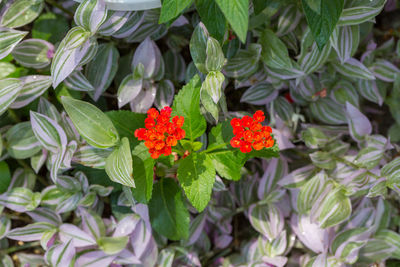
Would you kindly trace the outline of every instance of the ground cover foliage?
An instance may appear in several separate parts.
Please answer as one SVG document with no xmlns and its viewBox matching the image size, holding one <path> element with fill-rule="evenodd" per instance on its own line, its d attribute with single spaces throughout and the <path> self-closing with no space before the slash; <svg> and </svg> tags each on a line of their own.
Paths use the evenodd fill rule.
<svg viewBox="0 0 400 267">
<path fill-rule="evenodd" d="M 2 266 L 245 266 L 400 266 L 399 202 L 400 198 L 400 4 L 392 0 L 163 0 L 161 8 L 142 11 L 112 11 L 104 0 L 84 0 L 80 3 L 70 0 L 0 0 L 0 260 Z"/>
</svg>

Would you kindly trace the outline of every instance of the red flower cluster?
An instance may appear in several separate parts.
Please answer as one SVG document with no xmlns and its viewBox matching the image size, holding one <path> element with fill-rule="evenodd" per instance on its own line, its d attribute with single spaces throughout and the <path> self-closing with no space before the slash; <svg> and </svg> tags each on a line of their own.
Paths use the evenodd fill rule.
<svg viewBox="0 0 400 267">
<path fill-rule="evenodd" d="M 147 113 L 147 117 L 145 120 L 145 128 L 141 128 L 136 130 L 134 134 L 138 139 L 140 141 L 145 140 L 145 146 L 148 148 L 152 158 L 156 159 L 160 156 L 163 155 L 167 156 L 171 154 L 171 147 L 177 145 L 177 142 L 185 137 L 185 132 L 182 128 L 184 121 L 184 117 L 180 116 L 176 116 L 172 118 L 172 123 L 170 120 L 172 109 L 169 107 L 165 107 L 159 112 L 154 108 L 149 109 Z"/>
<path fill-rule="evenodd" d="M 262 126 L 261 124 L 265 119 L 264 113 L 258 109 L 252 117 L 248 116 L 244 116 L 242 119 L 234 118 L 230 121 L 233 128 L 233 133 L 235 136 L 231 139 L 230 143 L 232 147 L 236 148 L 240 148 L 240 151 L 244 153 L 248 153 L 252 151 L 252 149 L 259 150 L 266 148 L 272 147 L 274 144 L 274 140 L 271 136 L 272 131 L 271 127 L 267 126 Z"/>
</svg>

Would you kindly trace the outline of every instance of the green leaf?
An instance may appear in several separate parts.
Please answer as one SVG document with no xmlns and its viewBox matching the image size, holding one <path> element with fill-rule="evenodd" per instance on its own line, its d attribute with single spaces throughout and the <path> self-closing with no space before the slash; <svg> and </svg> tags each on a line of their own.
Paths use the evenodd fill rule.
<svg viewBox="0 0 400 267">
<path fill-rule="evenodd" d="M 0 193 L 2 193 L 6 192 L 11 181 L 11 176 L 10 171 L 8 165 L 5 161 L 1 161 L 0 164 L 0 178 L 1 176 L 0 183 Z"/>
<path fill-rule="evenodd" d="M 108 175 L 112 181 L 128 186 L 135 187 L 135 183 L 132 177 L 133 168 L 132 165 L 132 157 L 129 144 L 129 140 L 125 137 L 123 137 L 120 146 L 116 147 L 114 150 L 106 160 L 105 170 Z"/>
<path fill-rule="evenodd" d="M 307 213 L 312 207 L 322 193 L 328 185 L 328 178 L 325 172 L 321 171 L 313 177 L 305 184 L 301 188 L 297 200 L 297 207 L 300 213 L 303 214 Z"/>
<path fill-rule="evenodd" d="M 225 121 L 212 128 L 209 137 L 209 144 L 208 148 L 209 150 L 217 148 L 219 149 L 209 153 L 209 158 L 210 157 L 215 168 L 219 175 L 220 175 L 226 179 L 233 180 L 239 180 L 241 177 L 241 169 L 244 165 L 246 161 L 246 156 L 238 150 L 234 150 L 229 144 L 230 140 L 233 136 L 233 131 L 232 127 L 228 121 Z"/>
<path fill-rule="evenodd" d="M 60 15 L 58 15 L 49 12 L 41 15 L 38 19 L 36 19 L 33 25 L 32 32 L 32 37 L 39 39 L 46 40 L 54 44 L 61 41 L 67 33 L 69 29 L 69 25 L 67 19 Z"/>
<path fill-rule="evenodd" d="M 316 5 L 315 1 L 306 0 L 302 0 L 302 4 L 307 21 L 316 42 L 320 50 L 321 50 L 328 41 L 338 21 L 343 9 L 344 1 L 340 0 L 320 1 L 320 6 L 317 10 L 315 6 Z M 311 7 L 310 2 L 312 2 Z M 316 12 L 320 11 L 320 13 Z"/>
<path fill-rule="evenodd" d="M 218 41 L 222 41 L 226 31 L 227 27 L 226 19 L 218 6 L 214 0 L 195 0 L 196 9 L 202 21 L 207 28 L 211 36 L 217 39 Z"/>
<path fill-rule="evenodd" d="M 209 72 L 214 71 L 220 71 L 222 68 L 224 64 L 225 60 L 224 54 L 220 45 L 218 41 L 212 37 L 208 37 L 207 43 L 206 54 L 206 63 L 205 61 L 207 71 Z"/>
<path fill-rule="evenodd" d="M 225 79 L 225 76 L 219 71 L 213 71 L 208 73 L 205 80 L 203 81 L 201 89 L 201 93 L 202 95 L 205 91 L 210 96 L 215 104 L 217 104 L 223 93 L 223 89 L 222 86 Z"/>
<path fill-rule="evenodd" d="M 261 55 L 262 59 L 266 65 L 273 68 L 284 69 L 288 69 L 292 68 L 292 63 L 290 58 L 288 52 L 286 45 L 276 36 L 274 32 L 269 29 L 267 29 L 262 32 L 259 41 L 262 47 Z"/>
<path fill-rule="evenodd" d="M 161 180 L 154 185 L 153 196 L 149 204 L 149 214 L 152 227 L 158 233 L 172 240 L 187 239 L 189 232 L 189 221 L 190 223 L 189 213 L 184 204 L 181 191 L 179 187 L 173 179 L 166 178 Z"/>
<path fill-rule="evenodd" d="M 35 136 L 31 126 L 31 124 L 28 120 L 28 122 L 23 122 L 16 124 L 7 131 L 6 136 L 6 141 L 7 150 L 11 157 L 18 159 L 23 159 L 31 157 L 41 150 L 41 145 Z"/>
<path fill-rule="evenodd" d="M 161 12 L 159 20 L 159 23 L 165 23 L 175 18 L 187 7 L 192 3 L 192 0 L 164 0 L 162 4 Z"/>
<path fill-rule="evenodd" d="M 246 37 L 248 29 L 249 17 L 248 13 L 249 11 L 249 0 L 215 0 L 218 5 L 235 32 L 243 43 L 246 41 Z"/>
<path fill-rule="evenodd" d="M 6 79 L 0 80 L 0 115 L 5 112 L 8 107 L 14 102 L 23 86 L 22 82 L 18 79 L 12 78 L 8 78 Z"/>
<path fill-rule="evenodd" d="M 133 164 L 133 175 L 135 182 L 135 188 L 132 188 L 132 192 L 135 200 L 141 203 L 147 203 L 151 199 L 153 187 L 154 169 L 155 160 L 151 157 L 147 147 L 142 143 L 137 145 L 132 152 Z"/>
<path fill-rule="evenodd" d="M 120 137 L 128 137 L 131 149 L 133 149 L 140 143 L 134 135 L 134 131 L 139 128 L 144 128 L 144 121 L 146 117 L 146 114 L 140 114 L 125 110 L 120 110 L 118 111 L 110 111 L 105 113 L 111 120 L 118 132 Z"/>
<path fill-rule="evenodd" d="M 207 70 L 205 66 L 207 56 L 206 52 L 207 48 L 208 33 L 203 23 L 200 22 L 195 28 L 191 37 L 189 46 L 190 48 L 190 53 L 194 63 L 197 69 L 201 72 L 206 74 Z"/>
<path fill-rule="evenodd" d="M 216 175 L 211 158 L 207 155 L 203 153 L 192 153 L 187 157 L 180 162 L 177 175 L 179 181 L 181 186 L 184 190 L 187 197 L 193 206 L 200 212 L 204 210 L 208 203 L 211 197 L 211 194 Z"/>
<path fill-rule="evenodd" d="M 11 4 L 11 5 L 2 16 L 0 24 L 4 27 L 14 28 L 23 26 L 33 21 L 41 12 L 44 6 L 44 0 L 18 0 Z"/>
<path fill-rule="evenodd" d="M 175 97 L 173 107 L 173 116 L 177 115 L 182 116 L 185 118 L 184 124 L 182 128 L 186 133 L 186 137 L 193 142 L 199 137 L 203 134 L 206 129 L 206 122 L 204 118 L 200 112 L 200 91 L 201 85 L 199 76 L 195 75 L 187 85 L 185 85 Z"/>
<path fill-rule="evenodd" d="M 111 120 L 99 109 L 95 106 L 87 102 L 79 100 L 74 99 L 70 97 L 62 97 L 61 101 L 67 113 L 78 131 L 87 142 L 91 145 L 95 147 L 102 148 L 106 148 L 114 146 L 118 142 L 119 138 L 117 130 L 114 126 Z"/>
<path fill-rule="evenodd" d="M 98 246 L 99 244 L 99 248 L 107 254 L 112 255 L 116 254 L 122 251 L 126 246 L 129 240 L 129 236 L 121 236 L 119 237 L 100 237 L 97 241 Z"/>
</svg>

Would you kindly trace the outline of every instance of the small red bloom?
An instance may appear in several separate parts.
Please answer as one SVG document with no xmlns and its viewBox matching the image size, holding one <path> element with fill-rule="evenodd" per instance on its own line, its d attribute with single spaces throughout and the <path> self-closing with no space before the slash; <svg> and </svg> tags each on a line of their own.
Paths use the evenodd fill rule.
<svg viewBox="0 0 400 267">
<path fill-rule="evenodd" d="M 260 111 L 255 111 L 255 113 L 252 117 L 248 116 L 244 116 L 242 119 L 234 118 L 230 122 L 233 128 L 233 132 L 234 136 L 230 141 L 231 146 L 235 148 L 239 148 L 242 153 L 248 153 L 252 151 L 252 149 L 256 150 L 260 150 L 264 148 L 268 148 L 274 146 L 274 140 L 271 136 L 272 131 L 271 127 L 267 126 L 262 126 L 261 122 L 265 121 L 265 117 L 264 112 Z"/>
<path fill-rule="evenodd" d="M 171 147 L 177 145 L 178 141 L 185 137 L 185 131 L 181 128 L 184 123 L 184 117 L 174 116 L 171 123 L 171 117 L 172 109 L 169 107 L 165 107 L 159 112 L 154 108 L 149 109 L 147 113 L 147 117 L 144 122 L 145 122 L 145 128 L 142 128 L 135 130 L 134 134 L 136 138 L 140 141 L 145 140 L 145 145 L 149 150 L 151 157 L 155 159 L 162 155 L 168 156 L 173 152 Z"/>
</svg>

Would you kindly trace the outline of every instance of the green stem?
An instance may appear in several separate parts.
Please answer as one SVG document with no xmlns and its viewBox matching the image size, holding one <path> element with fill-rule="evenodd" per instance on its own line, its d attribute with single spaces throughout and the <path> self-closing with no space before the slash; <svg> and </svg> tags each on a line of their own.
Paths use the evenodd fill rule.
<svg viewBox="0 0 400 267">
<path fill-rule="evenodd" d="M 63 11 L 73 17 L 74 15 L 74 13 L 69 10 L 65 8 L 60 4 L 58 3 L 54 0 L 45 0 L 47 3 Z"/>
<path fill-rule="evenodd" d="M 230 143 L 222 143 L 224 144 L 220 144 L 215 146 L 211 148 L 209 148 L 203 151 L 205 153 L 211 153 L 211 152 L 222 148 L 226 148 L 229 144 L 230 146 Z"/>
<path fill-rule="evenodd" d="M 3 254 L 10 254 L 15 252 L 18 251 L 27 249 L 40 246 L 40 242 L 38 241 L 34 242 L 33 242 L 25 244 L 24 245 L 11 247 L 0 251 Z"/>
</svg>

